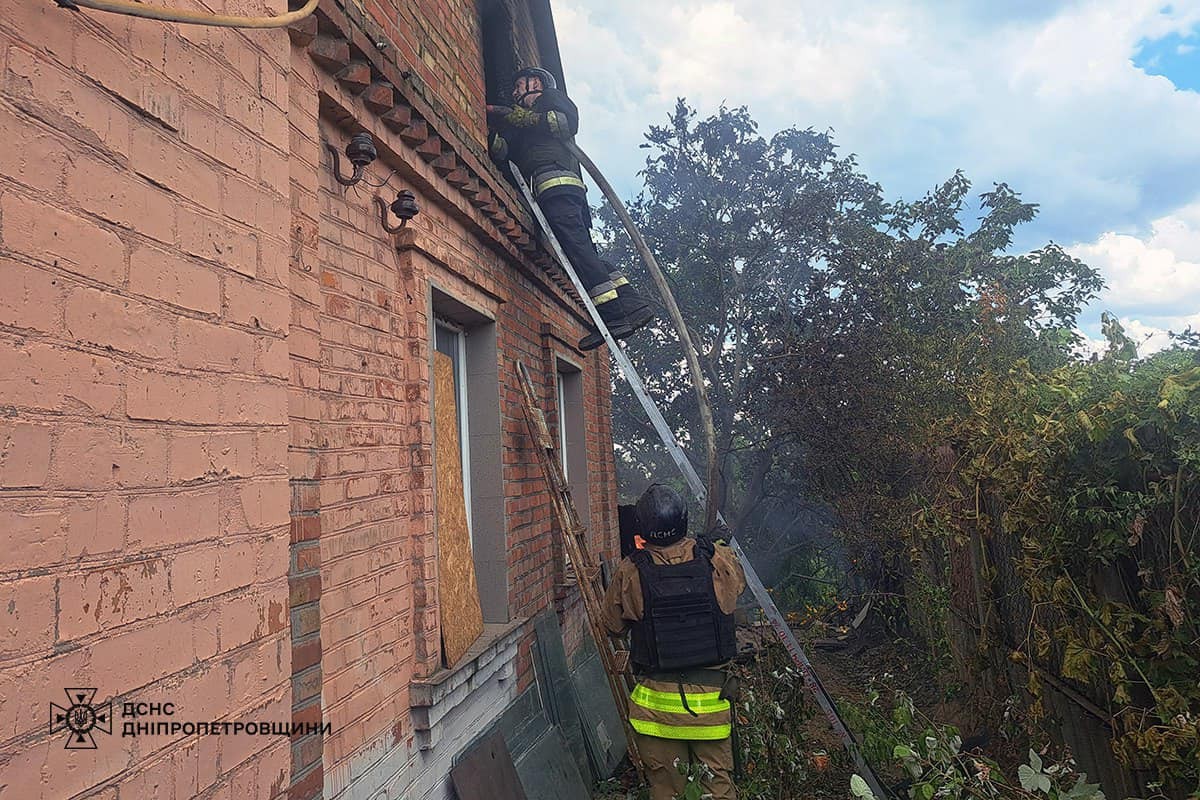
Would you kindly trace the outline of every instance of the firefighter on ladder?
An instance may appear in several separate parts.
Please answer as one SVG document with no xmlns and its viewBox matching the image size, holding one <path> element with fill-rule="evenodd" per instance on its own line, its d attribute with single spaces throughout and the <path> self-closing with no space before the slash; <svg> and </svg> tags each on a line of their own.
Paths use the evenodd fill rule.
<svg viewBox="0 0 1200 800">
<path fill-rule="evenodd" d="M 636 509 L 640 532 L 647 543 L 621 562 L 604 597 L 604 622 L 614 636 L 631 629 L 631 658 L 638 682 L 630 697 L 629 717 L 651 786 L 651 800 L 671 800 L 684 791 L 686 779 L 676 765 L 701 762 L 709 768 L 702 772 L 701 786 L 716 800 L 735 799 L 732 729 L 736 684 L 725 668 L 736 652 L 733 612 L 746 579 L 738 559 L 727 546 L 687 537 L 687 502 L 668 486 L 654 484 L 640 497 Z"/>
<path fill-rule="evenodd" d="M 516 72 L 512 94 L 513 106 L 488 106 L 488 121 L 492 130 L 489 147 L 493 159 L 503 166 L 511 159 L 530 181 L 533 193 L 555 235 L 613 337 L 622 340 L 652 320 L 653 312 L 624 275 L 600 258 L 590 235 L 591 219 L 579 163 L 566 146 L 578 131 L 578 112 L 574 103 L 559 89 L 553 75 L 545 69 L 530 67 Z M 581 350 L 591 350 L 603 344 L 603 336 L 594 328 L 578 343 Z"/>
</svg>

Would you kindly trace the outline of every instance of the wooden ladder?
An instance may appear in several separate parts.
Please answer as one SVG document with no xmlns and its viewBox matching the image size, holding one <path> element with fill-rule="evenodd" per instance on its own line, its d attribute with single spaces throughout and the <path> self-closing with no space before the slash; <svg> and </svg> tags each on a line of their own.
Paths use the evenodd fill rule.
<svg viewBox="0 0 1200 800">
<path fill-rule="evenodd" d="M 544 413 L 537 403 L 533 384 L 523 363 L 515 363 L 525 413 L 539 463 L 549 488 L 554 515 L 557 520 L 565 552 L 577 572 L 586 614 L 626 736 L 628 754 L 640 777 L 645 778 L 644 769 L 628 714 L 629 695 L 636 683 L 631 671 L 628 651 L 616 649 L 603 621 L 602 604 L 604 593 L 600 568 L 590 553 L 585 537 L 586 529 L 577 512 Z"/>
</svg>

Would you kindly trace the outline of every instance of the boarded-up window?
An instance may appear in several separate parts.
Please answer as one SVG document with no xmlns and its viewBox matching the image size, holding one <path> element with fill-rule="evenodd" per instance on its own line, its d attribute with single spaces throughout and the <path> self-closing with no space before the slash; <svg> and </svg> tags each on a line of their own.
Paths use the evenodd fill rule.
<svg viewBox="0 0 1200 800">
<path fill-rule="evenodd" d="M 464 509 L 469 551 L 475 570 L 478 598 L 484 623 L 508 623 L 508 548 L 505 528 L 500 416 L 500 384 L 495 321 L 488 316 L 435 287 L 431 292 L 431 309 L 435 322 L 430 333 L 434 359 L 446 358 L 449 383 L 441 393 L 433 392 L 434 417 L 447 411 L 438 408 L 442 397 L 453 402 L 453 417 L 449 419 L 457 441 L 457 450 L 445 455 L 456 462 L 462 483 L 450 489 L 435 486 L 435 503 L 444 492 L 453 492 Z M 437 532 L 440 545 L 443 535 L 440 528 Z"/>
<path fill-rule="evenodd" d="M 464 499 L 464 475 L 454 362 L 451 357 L 439 349 L 434 355 L 433 381 L 436 514 L 435 519 L 438 547 L 438 593 L 442 624 L 442 642 L 445 665 L 451 666 L 459 660 L 482 633 L 483 623 L 468 524 L 468 512 Z"/>
<path fill-rule="evenodd" d="M 589 495 L 583 374 L 576 365 L 558 358 L 556 371 L 559 447 L 563 470 L 576 507 L 585 525 L 589 525 Z"/>
<path fill-rule="evenodd" d="M 435 350 L 449 358 L 452 377 L 453 400 L 455 405 L 455 417 L 459 446 L 459 458 L 462 477 L 462 492 L 466 513 L 466 522 L 469 534 L 472 530 L 471 517 L 470 456 L 470 446 L 467 389 L 465 373 L 465 339 L 462 328 L 440 319 L 436 324 L 435 337 Z"/>
</svg>

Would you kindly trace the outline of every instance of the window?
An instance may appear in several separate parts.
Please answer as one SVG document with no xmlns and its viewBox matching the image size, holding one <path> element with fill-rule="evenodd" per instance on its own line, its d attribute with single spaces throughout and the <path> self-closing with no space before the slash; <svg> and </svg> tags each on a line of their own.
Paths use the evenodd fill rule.
<svg viewBox="0 0 1200 800">
<path fill-rule="evenodd" d="M 583 375 L 578 366 L 559 358 L 556 365 L 556 378 L 558 421 L 558 445 L 564 473 L 576 508 L 583 523 L 590 527 L 590 512 L 586 442 L 586 426 L 584 404 Z"/>
<path fill-rule="evenodd" d="M 472 507 L 469 424 L 467 391 L 465 374 L 466 362 L 465 336 L 463 330 L 451 322 L 439 318 L 435 323 L 435 349 L 449 357 L 453 367 L 453 376 L 463 481 L 464 500 L 467 514 L 467 525 L 471 538 L 472 549 L 474 549 L 474 527 L 472 523 Z"/>
<path fill-rule="evenodd" d="M 511 79 L 517 69 L 516 50 L 513 39 L 513 22 L 506 4 L 500 0 L 484 0 L 480 3 L 485 86 L 488 103 L 510 104 L 511 100 Z"/>
<path fill-rule="evenodd" d="M 566 393 L 565 388 L 566 378 L 563 372 L 556 372 L 557 406 L 559 413 L 559 455 L 564 477 L 569 480 L 570 476 L 567 441 L 565 417 L 566 401 L 565 402 Z"/>
<path fill-rule="evenodd" d="M 431 292 L 431 312 L 435 323 L 431 334 L 433 350 L 447 355 L 452 364 L 467 523 L 484 623 L 508 623 L 507 547 L 504 520 L 500 411 L 500 384 L 495 322 L 489 316 L 434 287 Z"/>
</svg>

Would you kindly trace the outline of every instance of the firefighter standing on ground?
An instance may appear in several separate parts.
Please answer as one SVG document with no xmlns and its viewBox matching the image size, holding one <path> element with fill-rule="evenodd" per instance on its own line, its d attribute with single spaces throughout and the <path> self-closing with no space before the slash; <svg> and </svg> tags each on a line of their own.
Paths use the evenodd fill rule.
<svg viewBox="0 0 1200 800">
<path fill-rule="evenodd" d="M 622 274 L 598 255 L 590 234 L 591 220 L 579 163 L 566 146 L 578 131 L 578 112 L 574 103 L 557 86 L 554 77 L 545 69 L 530 67 L 516 73 L 512 95 L 514 106 L 488 106 L 488 125 L 493 129 L 489 148 L 493 159 L 502 165 L 511 159 L 530 182 L 534 195 L 558 241 L 613 337 L 622 340 L 654 318 L 651 309 Z M 581 350 L 594 349 L 604 342 L 602 336 L 594 329 L 578 343 Z"/>
<path fill-rule="evenodd" d="M 702 762 L 713 772 L 701 782 L 715 800 L 732 800 L 737 797 L 733 781 L 732 704 L 737 692 L 724 667 L 736 653 L 733 612 L 746 580 L 741 565 L 728 546 L 687 538 L 687 505 L 678 493 L 657 483 L 643 494 L 637 505 L 638 522 L 647 546 L 621 561 L 603 601 L 606 628 L 615 636 L 631 628 L 631 659 L 639 681 L 630 698 L 629 717 L 649 777 L 652 800 L 671 800 L 685 789 L 685 780 L 675 763 Z"/>
</svg>

